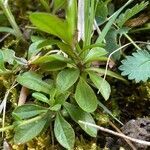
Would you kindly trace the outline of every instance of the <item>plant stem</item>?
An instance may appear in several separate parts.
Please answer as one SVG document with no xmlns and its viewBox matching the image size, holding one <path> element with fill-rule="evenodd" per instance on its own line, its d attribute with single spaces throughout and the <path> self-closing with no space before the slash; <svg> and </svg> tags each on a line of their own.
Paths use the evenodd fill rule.
<svg viewBox="0 0 150 150">
<path fill-rule="evenodd" d="M 2 9 L 4 13 L 9 21 L 11 25 L 14 30 L 15 34 L 18 39 L 20 39 L 24 40 L 23 35 L 18 26 L 12 13 L 9 6 L 7 1 L 0 0 L 0 6 Z"/>
<path fill-rule="evenodd" d="M 0 132 L 3 132 L 8 130 L 12 130 L 14 127 L 14 125 L 11 125 L 6 127 L 0 128 Z"/>
<path fill-rule="evenodd" d="M 125 36 L 135 47 L 136 48 L 139 50 L 141 50 L 141 48 L 128 36 L 125 32 L 124 34 Z"/>
</svg>

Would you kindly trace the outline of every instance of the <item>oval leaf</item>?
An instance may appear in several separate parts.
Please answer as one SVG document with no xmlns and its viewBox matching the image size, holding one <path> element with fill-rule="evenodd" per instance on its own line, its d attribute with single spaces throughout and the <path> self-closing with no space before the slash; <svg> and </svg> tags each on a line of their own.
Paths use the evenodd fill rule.
<svg viewBox="0 0 150 150">
<path fill-rule="evenodd" d="M 65 62 L 69 62 L 69 59 L 66 58 L 61 55 L 55 54 L 51 54 L 53 55 L 46 55 L 39 58 L 32 62 L 32 64 L 40 64 L 49 63 L 55 61 Z"/>
<path fill-rule="evenodd" d="M 67 149 L 72 149 L 74 147 L 75 139 L 75 134 L 73 129 L 69 123 L 59 114 L 57 114 L 54 126 L 54 130 L 55 136 L 58 141 L 61 145 Z"/>
<path fill-rule="evenodd" d="M 74 69 L 69 68 L 62 70 L 58 75 L 56 81 L 56 82 L 58 89 L 60 89 L 61 92 L 63 92 L 70 88 L 77 80 L 79 76 L 80 73 L 78 69 Z"/>
<path fill-rule="evenodd" d="M 34 25 L 39 29 L 43 31 L 54 35 L 57 36 L 63 40 L 68 43 L 70 43 L 70 40 L 67 33 L 68 33 L 67 26 L 67 24 L 65 20 L 61 19 L 54 15 L 47 13 L 41 13 L 37 12 L 39 13 L 33 13 L 29 16 L 30 20 L 32 23 Z"/>
<path fill-rule="evenodd" d="M 92 72 L 90 73 L 89 74 L 90 78 L 92 82 L 93 82 L 96 87 L 100 92 L 106 101 L 107 99 L 108 101 L 109 95 L 110 97 L 111 89 L 109 84 L 105 79 L 104 81 L 102 77 L 99 77 L 101 76 L 93 72 Z"/>
<path fill-rule="evenodd" d="M 95 122 L 93 118 L 90 113 L 88 113 L 84 111 L 78 107 L 66 102 L 65 102 L 64 106 L 71 117 L 75 122 L 79 124 L 82 129 L 88 134 L 93 137 L 96 137 L 97 133 L 97 129 L 93 127 L 86 126 L 82 124 L 78 123 L 79 120 L 90 123 L 95 124 Z"/>
<path fill-rule="evenodd" d="M 75 99 L 78 104 L 84 111 L 89 112 L 94 112 L 96 110 L 97 106 L 97 99 L 95 94 L 91 87 L 89 86 L 83 78 L 80 78 L 80 82 L 79 80 L 77 87 L 76 86 Z"/>
<path fill-rule="evenodd" d="M 41 132 L 44 128 L 47 122 L 47 118 L 45 116 L 43 117 L 39 116 L 37 117 L 32 119 L 32 122 L 30 118 L 30 123 L 26 123 L 28 122 L 26 121 L 25 121 L 16 127 L 15 130 L 14 140 L 15 144 L 21 144 L 25 143 L 29 141 L 41 133 Z M 27 121 L 29 122 L 29 120 Z"/>
<path fill-rule="evenodd" d="M 52 85 L 49 84 L 43 81 L 42 80 L 41 76 L 35 73 L 36 72 L 28 71 L 30 72 L 26 72 L 21 75 L 20 74 L 17 78 L 17 82 L 24 86 L 28 88 L 39 92 L 43 92 L 49 94 L 50 90 L 52 86 Z"/>
<path fill-rule="evenodd" d="M 32 94 L 33 97 L 42 102 L 49 104 L 50 103 L 48 98 L 43 94 L 38 92 L 36 92 Z"/>
<path fill-rule="evenodd" d="M 25 119 L 30 118 L 42 113 L 46 112 L 48 110 L 45 108 L 37 105 L 29 104 L 25 104 L 27 105 L 23 105 L 18 107 L 14 110 L 12 114 L 14 118 L 19 119 Z"/>
<path fill-rule="evenodd" d="M 105 49 L 101 48 L 93 48 L 95 49 L 91 49 L 85 58 L 84 62 L 86 63 L 98 60 L 101 60 L 101 57 L 107 54 L 107 51 Z"/>
</svg>

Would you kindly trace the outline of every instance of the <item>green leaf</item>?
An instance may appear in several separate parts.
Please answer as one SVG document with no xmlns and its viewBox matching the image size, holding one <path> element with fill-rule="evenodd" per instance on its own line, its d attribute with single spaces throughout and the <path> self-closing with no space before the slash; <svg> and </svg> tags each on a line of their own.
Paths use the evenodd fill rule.
<svg viewBox="0 0 150 150">
<path fill-rule="evenodd" d="M 111 28 L 108 32 L 105 39 L 106 39 L 106 45 L 105 49 L 109 52 L 109 54 L 113 52 L 115 50 L 119 48 L 120 46 L 118 43 L 118 30 L 114 29 L 116 28 Z M 112 55 L 112 58 L 115 60 L 119 60 L 121 55 L 120 51 L 117 52 Z"/>
<path fill-rule="evenodd" d="M 55 104 L 62 104 L 60 105 L 64 104 L 64 103 L 68 98 L 71 93 L 71 92 L 66 91 L 64 92 L 60 94 L 60 93 L 57 95 L 56 96 Z"/>
<path fill-rule="evenodd" d="M 31 104 L 25 104 L 27 105 L 23 105 L 18 107 L 14 110 L 12 114 L 14 118 L 19 119 L 25 119 L 37 116 L 38 115 L 47 111 L 47 109 L 43 107 L 37 105 Z"/>
<path fill-rule="evenodd" d="M 43 31 L 54 35 L 60 38 L 66 42 L 69 43 L 71 42 L 68 36 L 68 30 L 67 28 L 68 26 L 65 20 L 58 18 L 57 16 L 46 13 L 41 13 L 38 12 L 30 14 L 29 18 L 33 25 L 34 25 L 39 29 Z"/>
<path fill-rule="evenodd" d="M 115 21 L 118 16 L 121 12 L 127 5 L 133 1 L 134 0 L 130 0 L 125 4 L 120 8 L 120 9 L 116 11 L 105 26 L 101 33 L 96 42 L 97 43 L 101 44 L 105 38 L 106 35 L 110 29 L 112 25 Z"/>
<path fill-rule="evenodd" d="M 103 56 L 107 54 L 107 51 L 105 49 L 101 48 L 93 48 L 95 49 L 91 49 L 87 55 L 84 60 L 84 62 L 89 63 L 87 62 L 92 62 L 98 60 L 100 60 L 102 56 Z"/>
<path fill-rule="evenodd" d="M 128 78 L 131 80 L 135 79 L 136 82 L 143 81 L 147 81 L 150 76 L 150 53 L 148 51 L 144 50 L 139 50 L 136 52 L 132 53 L 132 56 L 127 56 L 126 59 L 122 60 L 122 65 L 118 68 L 122 71 L 121 75 L 126 76 L 124 75 L 128 75 Z"/>
<path fill-rule="evenodd" d="M 17 82 L 24 86 L 28 88 L 36 91 L 45 93 L 49 94 L 50 90 L 52 86 L 52 85 L 49 84 L 43 81 L 42 82 L 42 77 L 38 74 L 34 73 L 36 72 L 28 71 L 30 72 L 26 72 L 21 75 L 20 74 L 17 78 Z"/>
<path fill-rule="evenodd" d="M 56 71 L 64 69 L 66 66 L 67 68 L 67 63 L 60 61 L 53 61 L 53 62 L 41 64 L 40 67 L 42 70 L 47 71 Z"/>
<path fill-rule="evenodd" d="M 86 125 L 81 124 L 78 122 L 79 120 L 90 123 L 95 124 L 95 122 L 93 118 L 90 113 L 88 113 L 84 111 L 78 107 L 69 103 L 65 102 L 64 106 L 71 117 L 75 122 L 79 124 L 82 129 L 88 134 L 93 137 L 96 137 L 97 133 L 97 129 L 93 127 L 85 126 Z"/>
<path fill-rule="evenodd" d="M 54 130 L 55 136 L 58 141 L 61 145 L 67 149 L 72 149 L 74 147 L 75 139 L 75 134 L 73 129 L 69 123 L 61 116 L 62 115 L 58 113 L 55 120 L 54 126 Z"/>
<path fill-rule="evenodd" d="M 51 54 L 53 55 L 48 55 L 42 56 L 39 58 L 38 58 L 31 63 L 34 64 L 41 64 L 48 63 L 56 61 L 63 62 L 69 62 L 69 59 L 64 57 L 64 56 L 57 54 Z"/>
<path fill-rule="evenodd" d="M 67 0 L 54 0 L 54 6 L 53 10 L 54 8 L 53 12 L 55 12 L 59 9 L 64 7 L 64 6 L 67 2 Z"/>
<path fill-rule="evenodd" d="M 75 32 L 77 28 L 76 25 L 77 27 L 77 0 L 69 0 L 68 3 L 66 15 L 66 20 L 68 25 L 68 29 L 69 35 L 71 40 L 74 40 L 75 36 L 74 38 L 75 34 Z"/>
<path fill-rule="evenodd" d="M 5 68 L 4 61 L 4 57 L 2 51 L 0 51 L 0 70 L 2 71 L 6 71 L 8 69 Z"/>
<path fill-rule="evenodd" d="M 15 35 L 15 33 L 13 29 L 8 27 L 0 27 L 0 32 L 5 32 L 9 33 L 13 35 Z"/>
<path fill-rule="evenodd" d="M 96 73 L 92 72 L 88 72 L 91 80 L 100 92 L 106 101 L 107 99 L 108 101 L 111 91 L 110 85 L 106 80 L 102 80 L 104 79 L 99 75 Z"/>
<path fill-rule="evenodd" d="M 150 3 L 147 1 L 148 2 L 143 1 L 139 4 L 137 4 L 133 7 L 129 9 L 128 9 L 123 13 L 122 13 L 116 21 L 116 22 L 120 28 L 121 27 L 122 27 L 127 20 L 128 20 L 135 15 L 141 11 L 146 8 L 146 6 Z"/>
<path fill-rule="evenodd" d="M 101 0 L 100 0 L 97 5 L 96 12 L 96 20 L 99 20 L 98 23 L 99 24 L 103 23 L 107 18 L 108 14 L 108 6 L 107 6 L 109 1 L 111 0 L 108 0 L 104 2 Z"/>
<path fill-rule="evenodd" d="M 37 92 L 36 92 L 32 94 L 33 97 L 40 101 L 45 103 L 50 104 L 49 100 L 44 94 Z"/>
<path fill-rule="evenodd" d="M 75 99 L 78 104 L 80 107 L 81 108 L 85 111 L 88 112 L 94 112 L 96 110 L 97 106 L 97 99 L 95 94 L 91 87 L 87 84 L 85 80 L 81 77 L 77 85 L 75 95 Z"/>
<path fill-rule="evenodd" d="M 56 81 L 57 86 L 60 91 L 63 92 L 70 88 L 77 80 L 79 77 L 80 72 L 79 71 L 78 69 L 74 69 L 69 68 L 62 70 L 58 75 Z"/>
<path fill-rule="evenodd" d="M 120 80 L 127 82 L 122 76 L 112 71 L 108 70 L 107 71 L 107 75 L 111 77 L 113 77 Z M 92 67 L 85 70 L 88 71 L 86 72 L 91 71 L 96 72 L 102 75 L 106 74 L 105 73 L 105 69 L 100 68 L 96 68 Z"/>
<path fill-rule="evenodd" d="M 13 50 L 9 49 L 5 49 L 3 50 L 2 51 L 3 57 L 5 62 L 8 62 L 9 64 L 13 64 L 15 59 L 15 52 Z"/>
<path fill-rule="evenodd" d="M 31 140 L 38 135 L 39 135 L 44 128 L 46 124 L 48 119 L 47 118 L 46 116 L 38 116 L 38 117 L 25 121 L 24 121 L 19 125 L 16 127 L 15 128 L 14 143 L 17 144 L 22 144 L 27 142 Z"/>
</svg>

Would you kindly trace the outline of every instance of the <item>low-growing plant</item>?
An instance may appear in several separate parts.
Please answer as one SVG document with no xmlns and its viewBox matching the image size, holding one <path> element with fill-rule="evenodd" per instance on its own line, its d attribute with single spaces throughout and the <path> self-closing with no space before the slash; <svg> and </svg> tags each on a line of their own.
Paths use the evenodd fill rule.
<svg viewBox="0 0 150 150">
<path fill-rule="evenodd" d="M 54 123 L 54 133 L 57 140 L 63 147 L 70 149 L 74 147 L 75 139 L 75 133 L 66 116 L 66 112 L 74 122 L 75 122 L 89 135 L 93 137 L 97 137 L 97 129 L 83 125 L 78 121 L 80 120 L 94 124 L 95 122 L 92 114 L 95 112 L 99 105 L 104 108 L 101 104 L 98 96 L 99 92 L 105 100 L 108 100 L 111 92 L 111 85 L 102 77 L 105 73 L 109 76 L 125 81 L 121 76 L 109 70 L 105 71 L 101 62 L 106 62 L 108 57 L 108 53 L 122 46 L 118 44 L 117 35 L 126 35 L 127 31 L 123 26 L 124 23 L 134 15 L 146 7 L 149 3 L 143 2 L 133 8 L 133 15 L 131 10 L 124 13 L 124 15 L 120 15 L 121 11 L 132 1 L 129 1 L 117 11 L 115 12 L 108 18 L 109 15 L 107 6 L 109 1 L 106 2 L 93 0 L 80 1 L 74 0 L 65 1 L 55 0 L 52 9 L 52 13 L 38 12 L 30 13 L 29 18 L 32 23 L 35 27 L 36 33 L 40 33 L 45 36 L 32 36 L 31 38 L 32 42 L 28 50 L 26 57 L 22 58 L 15 56 L 15 51 L 5 48 L 0 51 L 0 74 L 4 76 L 12 75 L 15 79 L 16 82 L 23 86 L 20 95 L 23 94 L 23 97 L 19 98 L 19 106 L 21 103 L 21 106 L 16 107 L 12 114 L 14 121 L 13 125 L 1 129 L 2 132 L 8 129 L 13 129 L 15 133 L 14 136 L 14 142 L 17 144 L 23 144 L 37 136 L 43 131 L 46 131 L 50 124 Z M 27 95 L 24 91 L 26 89 L 30 89 L 30 96 L 31 102 L 23 104 L 26 99 Z M 100 32 L 98 21 L 94 19 L 104 18 L 100 24 L 105 24 L 104 28 Z M 47 12 L 50 10 L 46 1 L 40 1 Z M 105 14 L 99 13 L 98 9 L 102 3 Z M 58 9 L 64 10 L 63 16 L 56 15 Z M 98 35 L 97 40 L 94 40 L 93 33 L 96 28 Z M 109 42 L 109 37 L 113 31 L 114 33 L 112 37 L 113 41 Z M 98 61 L 99 68 L 93 63 Z M 111 48 L 115 42 L 115 49 Z M 98 94 L 95 93 L 97 88 Z M 108 47 L 111 51 L 107 51 Z M 43 34 L 44 32 L 48 34 Z"/>
</svg>

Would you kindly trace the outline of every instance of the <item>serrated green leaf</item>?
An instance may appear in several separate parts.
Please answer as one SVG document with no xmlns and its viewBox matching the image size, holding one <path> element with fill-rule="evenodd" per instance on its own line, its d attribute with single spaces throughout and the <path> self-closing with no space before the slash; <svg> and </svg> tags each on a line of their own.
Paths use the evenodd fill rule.
<svg viewBox="0 0 150 150">
<path fill-rule="evenodd" d="M 95 122 L 93 118 L 90 113 L 88 113 L 84 111 L 78 107 L 67 102 L 65 102 L 64 106 L 71 117 L 75 122 L 79 124 L 82 129 L 88 134 L 93 137 L 96 137 L 97 133 L 97 129 L 93 127 L 86 126 L 84 125 L 79 123 L 78 121 L 80 120 L 85 122 L 89 122 L 90 123 L 95 124 Z"/>
<path fill-rule="evenodd" d="M 107 53 L 107 51 L 103 48 L 93 48 L 95 49 L 91 49 L 85 58 L 84 61 L 86 63 L 98 60 L 100 60 L 102 56 L 106 55 Z"/>
<path fill-rule="evenodd" d="M 143 1 L 139 4 L 136 4 L 135 6 L 130 9 L 128 9 L 124 12 L 126 13 L 121 14 L 117 20 L 116 19 L 116 23 L 117 23 L 119 27 L 122 27 L 126 21 L 141 11 L 146 8 L 146 6 L 150 3 L 147 1 L 148 2 Z"/>
<path fill-rule="evenodd" d="M 43 94 L 38 92 L 36 92 L 32 94 L 33 97 L 40 101 L 45 103 L 50 104 L 50 100 Z"/>
<path fill-rule="evenodd" d="M 14 143 L 17 144 L 22 144 L 27 142 L 31 140 L 38 135 L 39 135 L 44 128 L 46 124 L 48 119 L 44 116 L 43 117 L 39 116 L 38 117 L 28 120 L 21 123 L 16 127 L 15 128 Z"/>
<path fill-rule="evenodd" d="M 62 70 L 58 75 L 56 80 L 56 84 L 58 88 L 61 92 L 63 92 L 70 88 L 77 80 L 79 76 L 80 73 L 78 69 L 74 69 L 69 68 Z"/>
<path fill-rule="evenodd" d="M 61 145 L 67 149 L 72 149 L 74 147 L 75 139 L 75 134 L 73 129 L 69 123 L 61 116 L 62 115 L 58 113 L 55 120 L 54 126 L 54 130 L 55 136 L 58 141 Z"/>
<path fill-rule="evenodd" d="M 143 81 L 147 81 L 150 76 L 150 53 L 148 51 L 144 50 L 139 50 L 136 52 L 132 53 L 132 56 L 127 56 L 126 59 L 122 60 L 122 65 L 118 68 L 123 72 L 121 73 L 123 76 L 128 75 L 128 78 L 131 80 L 135 79 L 136 82 Z"/>
<path fill-rule="evenodd" d="M 27 105 L 23 105 L 18 107 L 14 110 L 12 114 L 14 118 L 19 119 L 25 119 L 33 117 L 38 115 L 47 111 L 47 109 L 43 107 L 37 105 L 31 104 L 25 104 Z"/>
<path fill-rule="evenodd" d="M 110 85 L 105 79 L 104 81 L 102 77 L 99 77 L 101 76 L 93 72 L 89 72 L 89 75 L 91 80 L 94 84 L 96 87 L 100 92 L 106 101 L 107 99 L 108 101 L 111 91 Z"/>
<path fill-rule="evenodd" d="M 38 12 L 30 14 L 29 18 L 33 25 L 34 25 L 39 29 L 43 31 L 54 35 L 60 38 L 66 42 L 69 43 L 71 42 L 71 39 L 69 39 L 67 26 L 68 26 L 66 21 L 57 17 L 57 16 L 51 14 L 45 13 L 41 13 Z"/>
<path fill-rule="evenodd" d="M 75 99 L 78 104 L 80 107 L 81 108 L 85 111 L 88 112 L 94 112 L 96 110 L 97 106 L 97 98 L 94 92 L 91 87 L 87 84 L 85 80 L 81 77 L 77 85 L 75 93 Z"/>
<path fill-rule="evenodd" d="M 17 78 L 17 82 L 24 86 L 28 88 L 39 92 L 43 92 L 49 94 L 50 90 L 52 86 L 52 85 L 47 83 L 43 81 L 42 82 L 42 77 L 38 74 L 34 73 L 36 72 L 30 71 L 28 72 L 26 72 L 21 75 L 20 74 Z"/>
</svg>

